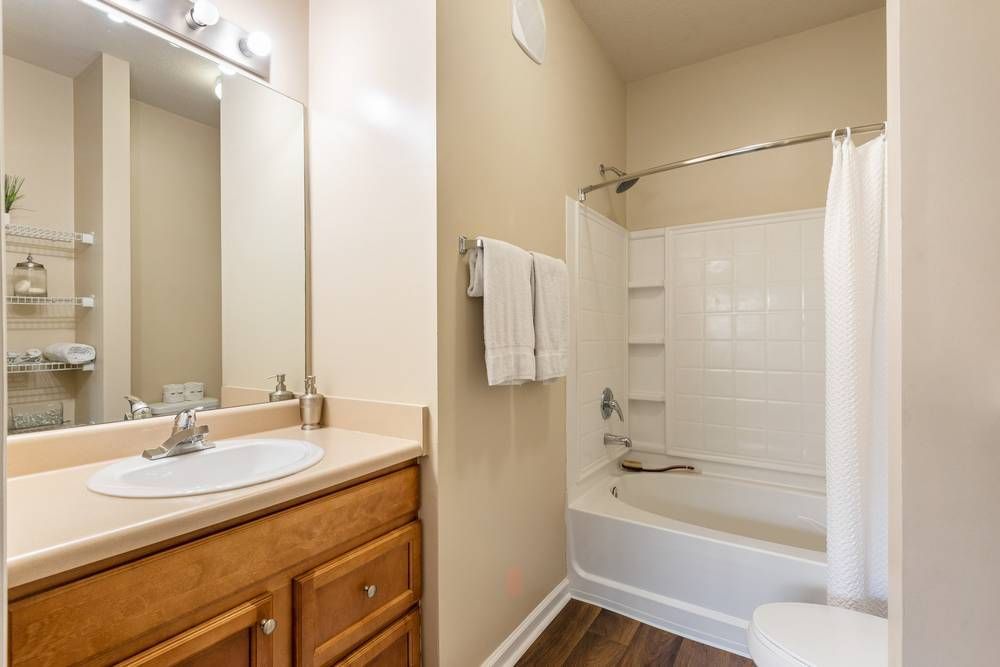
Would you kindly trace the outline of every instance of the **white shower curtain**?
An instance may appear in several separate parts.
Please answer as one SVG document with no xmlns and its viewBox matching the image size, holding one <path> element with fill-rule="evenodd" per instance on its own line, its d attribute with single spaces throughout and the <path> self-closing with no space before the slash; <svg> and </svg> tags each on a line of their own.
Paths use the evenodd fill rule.
<svg viewBox="0 0 1000 667">
<path fill-rule="evenodd" d="M 888 570 L 888 472 L 886 308 L 885 221 L 884 208 L 885 178 L 885 140 L 883 135 L 857 148 L 849 136 L 834 139 L 833 162 L 827 200 L 824 241 L 824 268 L 826 324 L 826 431 L 828 603 L 883 616 L 887 615 Z"/>
</svg>

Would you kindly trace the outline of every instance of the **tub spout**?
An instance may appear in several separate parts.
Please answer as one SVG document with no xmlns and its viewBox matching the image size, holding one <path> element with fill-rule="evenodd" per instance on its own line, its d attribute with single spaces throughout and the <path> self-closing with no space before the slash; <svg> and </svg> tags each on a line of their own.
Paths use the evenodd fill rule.
<svg viewBox="0 0 1000 667">
<path fill-rule="evenodd" d="M 632 448 L 632 441 L 628 436 L 606 433 L 604 436 L 604 442 L 605 446 L 614 445 L 623 445 L 628 448 Z"/>
</svg>

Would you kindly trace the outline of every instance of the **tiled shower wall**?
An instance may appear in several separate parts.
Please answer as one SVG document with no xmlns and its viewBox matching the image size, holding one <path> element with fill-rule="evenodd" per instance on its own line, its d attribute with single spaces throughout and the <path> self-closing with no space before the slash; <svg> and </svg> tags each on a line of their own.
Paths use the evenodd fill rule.
<svg viewBox="0 0 1000 667">
<path fill-rule="evenodd" d="M 638 448 L 692 458 L 819 475 L 824 471 L 824 324 L 822 272 L 823 211 L 808 211 L 633 233 L 630 238 L 629 281 L 629 353 L 631 434 Z"/>
<path fill-rule="evenodd" d="M 623 228 L 601 215 L 571 200 L 567 200 L 567 255 L 571 286 L 572 340 L 571 366 L 567 389 L 569 406 L 567 428 L 570 445 L 568 452 L 568 486 L 570 492 L 622 452 L 623 447 L 604 447 L 603 438 L 605 432 L 626 434 L 628 425 L 626 349 L 627 271 L 626 247 L 628 235 Z M 600 415 L 600 397 L 604 387 L 611 387 L 625 410 L 626 421 L 622 424 L 615 415 L 605 422 Z"/>
</svg>

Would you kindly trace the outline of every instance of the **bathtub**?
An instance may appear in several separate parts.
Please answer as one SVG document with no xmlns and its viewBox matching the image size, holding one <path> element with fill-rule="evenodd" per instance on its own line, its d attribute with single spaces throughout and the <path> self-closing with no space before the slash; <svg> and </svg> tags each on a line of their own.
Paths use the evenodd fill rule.
<svg viewBox="0 0 1000 667">
<path fill-rule="evenodd" d="M 613 475 L 589 490 L 569 506 L 568 517 L 571 591 L 574 596 L 703 643 L 747 655 L 745 632 L 754 607 L 772 601 L 825 602 L 825 496 L 767 484 L 689 473 L 626 473 Z"/>
</svg>

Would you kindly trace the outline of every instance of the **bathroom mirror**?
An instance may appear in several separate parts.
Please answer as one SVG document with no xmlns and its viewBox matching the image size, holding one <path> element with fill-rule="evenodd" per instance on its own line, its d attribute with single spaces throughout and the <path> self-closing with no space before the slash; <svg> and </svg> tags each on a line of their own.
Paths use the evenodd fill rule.
<svg viewBox="0 0 1000 667">
<path fill-rule="evenodd" d="M 5 295 L 7 304 L 8 430 L 10 434 L 123 420 L 126 416 L 167 415 L 188 407 L 217 408 L 267 401 L 277 373 L 287 374 L 289 390 L 300 390 L 306 368 L 306 291 L 304 111 L 302 105 L 117 13 L 79 0 L 3 0 L 5 163 Z M 128 395 L 149 406 L 129 405 Z"/>
</svg>

